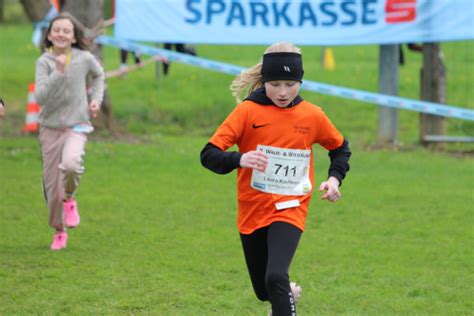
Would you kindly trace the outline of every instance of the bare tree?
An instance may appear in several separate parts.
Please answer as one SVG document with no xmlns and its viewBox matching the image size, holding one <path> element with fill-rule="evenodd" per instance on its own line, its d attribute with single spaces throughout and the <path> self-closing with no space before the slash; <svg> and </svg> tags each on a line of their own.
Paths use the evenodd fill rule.
<svg viewBox="0 0 474 316">
<path fill-rule="evenodd" d="M 31 22 L 36 22 L 41 21 L 45 17 L 49 10 L 51 6 L 48 0 L 20 0 L 20 1 L 27 16 Z"/>
</svg>

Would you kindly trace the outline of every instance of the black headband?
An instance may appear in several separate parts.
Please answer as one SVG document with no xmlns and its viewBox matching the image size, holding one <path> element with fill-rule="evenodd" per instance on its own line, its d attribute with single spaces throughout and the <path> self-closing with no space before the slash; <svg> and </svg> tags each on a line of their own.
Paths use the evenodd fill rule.
<svg viewBox="0 0 474 316">
<path fill-rule="evenodd" d="M 262 69 L 261 72 L 262 78 L 262 82 L 277 80 L 287 80 L 302 81 L 303 75 L 304 74 L 302 62 L 302 58 L 301 54 L 288 52 L 279 52 L 275 53 L 268 53 L 263 55 Z"/>
</svg>

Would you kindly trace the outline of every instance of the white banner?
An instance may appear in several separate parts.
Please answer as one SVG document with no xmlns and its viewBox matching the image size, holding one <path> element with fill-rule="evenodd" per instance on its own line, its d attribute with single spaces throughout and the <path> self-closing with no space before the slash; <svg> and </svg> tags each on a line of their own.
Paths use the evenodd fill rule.
<svg viewBox="0 0 474 316">
<path fill-rule="evenodd" d="M 300 45 L 336 45 L 381 44 L 419 42 L 431 42 L 474 39 L 474 0 L 116 0 L 116 17 L 115 36 L 123 39 L 155 42 L 225 44 L 269 44 L 284 40 Z"/>
</svg>

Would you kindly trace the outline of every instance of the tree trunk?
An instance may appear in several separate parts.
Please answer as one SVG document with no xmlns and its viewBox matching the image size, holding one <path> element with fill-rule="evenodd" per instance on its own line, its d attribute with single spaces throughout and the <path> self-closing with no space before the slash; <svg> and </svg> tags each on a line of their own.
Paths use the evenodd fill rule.
<svg viewBox="0 0 474 316">
<path fill-rule="evenodd" d="M 31 22 L 36 22 L 41 21 L 45 17 L 49 10 L 51 6 L 48 0 L 20 0 L 20 1 L 27 16 Z"/>
<path fill-rule="evenodd" d="M 443 56 L 439 43 L 426 43 L 423 47 L 423 56 L 424 54 L 423 68 L 421 72 L 421 99 L 427 101 L 439 103 L 446 103 L 446 84 L 447 86 L 446 71 Z M 425 139 L 425 136 L 429 136 L 433 135 L 437 136 L 442 135 L 446 135 L 446 119 L 443 117 L 424 113 L 420 113 L 420 142 L 425 146 L 429 146 L 441 149 L 446 145 L 442 143 L 432 144 Z"/>
<path fill-rule="evenodd" d="M 398 45 L 393 44 L 389 45 L 380 45 L 379 56 L 379 68 L 378 91 L 383 94 L 398 96 L 399 92 L 399 49 Z M 398 109 L 381 106 L 379 106 L 378 113 L 377 145 L 381 147 L 397 145 L 398 141 L 399 116 Z"/>
<path fill-rule="evenodd" d="M 87 29 L 92 29 L 98 25 L 103 20 L 103 0 L 62 0 L 61 12 L 68 12 L 81 22 Z M 101 108 L 101 113 L 98 118 L 95 125 L 101 125 L 109 130 L 113 130 L 112 106 L 106 84 L 105 86 L 103 102 Z M 102 46 L 93 44 L 92 48 L 92 52 L 103 65 L 103 53 Z"/>
<path fill-rule="evenodd" d="M 2 24 L 4 19 L 4 0 L 0 0 L 0 24 Z"/>
</svg>

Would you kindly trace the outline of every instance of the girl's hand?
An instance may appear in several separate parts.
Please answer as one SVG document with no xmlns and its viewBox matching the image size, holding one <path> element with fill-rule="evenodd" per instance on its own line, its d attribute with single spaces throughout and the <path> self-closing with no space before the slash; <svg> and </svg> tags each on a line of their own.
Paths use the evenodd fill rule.
<svg viewBox="0 0 474 316">
<path fill-rule="evenodd" d="M 336 202 L 341 196 L 339 189 L 339 181 L 338 179 L 334 177 L 330 177 L 327 181 L 322 182 L 319 188 L 319 191 L 324 193 L 321 198 L 323 200 L 327 199 L 328 200 L 332 202 Z"/>
<path fill-rule="evenodd" d="M 244 168 L 251 168 L 260 171 L 264 172 L 268 162 L 268 158 L 263 152 L 259 151 L 250 151 L 246 153 L 244 153 L 241 157 L 240 162 L 240 166 Z"/>
<path fill-rule="evenodd" d="M 63 73 L 65 69 L 66 63 L 66 58 L 67 58 L 66 54 L 61 54 L 57 56 L 55 60 L 56 64 L 56 68 L 59 73 Z"/>
<path fill-rule="evenodd" d="M 100 103 L 98 101 L 94 100 L 92 100 L 89 105 L 89 111 L 92 117 L 92 118 L 96 118 L 98 113 L 100 109 Z"/>
</svg>

